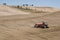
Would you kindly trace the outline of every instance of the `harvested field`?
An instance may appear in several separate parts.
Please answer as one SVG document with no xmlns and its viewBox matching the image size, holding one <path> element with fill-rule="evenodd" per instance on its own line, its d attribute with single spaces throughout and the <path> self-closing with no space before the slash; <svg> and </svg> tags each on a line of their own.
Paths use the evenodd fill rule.
<svg viewBox="0 0 60 40">
<path fill-rule="evenodd" d="M 40 13 L 36 14 L 26 14 L 28 15 L 24 14 L 21 14 L 17 15 L 19 14 L 15 15 L 13 15 L 7 16 L 9 15 L 6 16 L 2 15 L 4 16 L 0 16 L 0 40 L 59 40 L 60 38 L 60 12 L 55 12 L 53 13 L 44 13 L 38 14 Z M 34 28 L 34 24 L 42 21 L 46 21 L 48 23 L 49 27 L 48 29 Z"/>
</svg>

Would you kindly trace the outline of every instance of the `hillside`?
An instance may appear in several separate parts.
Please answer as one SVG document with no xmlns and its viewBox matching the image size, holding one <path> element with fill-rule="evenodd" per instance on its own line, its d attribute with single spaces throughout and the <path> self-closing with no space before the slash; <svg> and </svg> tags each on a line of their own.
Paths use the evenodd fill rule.
<svg viewBox="0 0 60 40">
<path fill-rule="evenodd" d="M 3 16 L 7 15 L 5 16 L 10 15 L 22 14 L 30 14 L 23 11 L 19 10 L 18 10 L 15 8 L 10 7 L 5 5 L 0 5 L 0 16 L 1 16 L 5 15 Z"/>
<path fill-rule="evenodd" d="M 38 13 L 50 13 L 55 12 L 60 10 L 56 8 L 57 9 L 50 7 L 41 7 L 29 6 L 19 6 L 19 8 L 15 6 L 11 6 L 3 5 L 0 4 L 0 16 L 5 15 L 3 16 L 8 15 L 14 15 L 18 14 L 16 15 L 21 14 L 25 14 Z"/>
<path fill-rule="evenodd" d="M 9 7 L 9 6 L 4 6 L 4 5 L 1 5 L 5 7 L 2 7 L 0 6 L 1 7 L 0 10 L 2 10 L 0 12 L 4 12 L 2 15 L 2 16 L 0 16 L 0 40 L 59 40 L 60 39 L 60 11 L 49 12 L 49 13 L 37 13 L 37 14 L 34 14 L 31 12 L 31 13 L 27 10 L 27 11 L 24 11 L 24 10 L 23 11 L 21 9 L 17 9 L 16 7 Z M 49 27 L 48 29 L 34 28 L 34 24 L 42 21 L 46 21 L 48 23 Z M 15 13 L 17 14 L 19 10 L 19 15 L 15 15 Z M 7 12 L 7 14 L 6 15 L 4 15 L 5 12 Z M 27 13 L 28 15 L 24 14 Z M 14 12 L 11 11 L 14 10 Z M 42 8 L 43 10 L 44 8 Z M 21 13 L 23 13 L 23 15 Z M 8 16 L 7 14 L 9 14 Z M 12 14 L 14 14 L 12 15 Z M 11 15 L 9 16 L 9 15 Z M 5 8 L 5 9 L 4 8 Z M 3 9 L 3 10 L 2 9 Z M 58 10 L 58 9 L 57 9 Z M 44 10 L 45 11 L 45 10 Z M 28 12 L 27 11 L 28 11 Z M 30 13 L 30 14 L 29 14 Z"/>
<path fill-rule="evenodd" d="M 20 9 L 26 12 L 38 13 L 49 13 L 59 11 L 59 9 L 51 7 L 41 7 L 29 6 L 18 6 L 20 7 L 16 6 L 17 7 L 13 6 L 16 8 Z"/>
</svg>

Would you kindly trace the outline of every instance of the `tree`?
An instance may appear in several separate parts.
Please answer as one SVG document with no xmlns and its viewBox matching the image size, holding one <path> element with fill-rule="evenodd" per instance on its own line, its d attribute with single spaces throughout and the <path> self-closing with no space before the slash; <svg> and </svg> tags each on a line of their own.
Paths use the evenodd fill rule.
<svg viewBox="0 0 60 40">
<path fill-rule="evenodd" d="M 3 3 L 3 5 L 6 5 L 6 3 Z"/>
<path fill-rule="evenodd" d="M 24 4 L 21 6 L 28 6 L 28 4 Z"/>
<path fill-rule="evenodd" d="M 16 7 L 19 8 L 19 5 Z"/>
<path fill-rule="evenodd" d="M 24 6 L 25 6 L 25 4 L 21 5 Z"/>
<path fill-rule="evenodd" d="M 30 6 L 35 6 L 33 4 Z"/>
<path fill-rule="evenodd" d="M 28 4 L 25 5 L 28 6 Z"/>
</svg>

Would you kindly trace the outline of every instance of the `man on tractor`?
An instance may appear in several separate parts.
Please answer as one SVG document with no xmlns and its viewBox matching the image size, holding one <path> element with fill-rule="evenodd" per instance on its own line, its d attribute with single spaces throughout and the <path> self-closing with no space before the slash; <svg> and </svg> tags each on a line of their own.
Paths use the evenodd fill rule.
<svg viewBox="0 0 60 40">
<path fill-rule="evenodd" d="M 36 28 L 49 28 L 48 25 L 48 23 L 47 25 L 44 21 L 41 23 L 37 23 L 33 26 Z"/>
</svg>

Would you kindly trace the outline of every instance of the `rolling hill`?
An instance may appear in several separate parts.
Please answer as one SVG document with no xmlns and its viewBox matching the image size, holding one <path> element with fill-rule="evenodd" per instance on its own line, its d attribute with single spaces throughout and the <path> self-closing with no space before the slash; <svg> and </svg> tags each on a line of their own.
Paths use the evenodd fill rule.
<svg viewBox="0 0 60 40">
<path fill-rule="evenodd" d="M 1 5 L 0 7 L 2 7 L 0 8 L 0 15 L 1 15 L 1 12 L 5 12 L 3 13 L 2 16 L 0 16 L 0 40 L 59 40 L 60 39 L 60 11 L 57 9 L 58 11 L 55 11 L 55 10 L 54 11 L 52 10 L 53 12 L 49 11 L 50 10 L 50 8 L 46 9 L 47 10 L 49 11 L 49 13 L 37 13 L 37 14 L 35 13 L 34 15 L 31 11 L 30 12 L 27 10 L 27 11 L 24 11 L 25 9 L 22 11 L 22 9 L 19 9 L 15 7 L 4 6 L 4 5 Z M 34 28 L 34 24 L 42 21 L 46 21 L 48 24 L 49 25 L 49 28 L 48 29 Z M 45 8 L 41 8 L 41 9 L 45 9 L 46 7 Z M 27 13 L 28 15 L 24 14 Z M 14 12 L 12 12 L 12 9 Z M 4 13 L 7 13 L 4 15 Z M 23 15 L 21 13 L 23 13 Z M 9 15 L 6 14 L 9 14 Z M 9 15 L 11 15 L 9 16 Z M 49 10 L 48 10 L 49 9 Z M 45 11 L 45 10 L 44 10 Z M 31 12 L 31 13 L 30 12 Z M 18 13 L 18 14 L 17 14 Z M 29 13 L 30 13 L 30 14 Z"/>
</svg>

